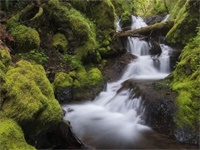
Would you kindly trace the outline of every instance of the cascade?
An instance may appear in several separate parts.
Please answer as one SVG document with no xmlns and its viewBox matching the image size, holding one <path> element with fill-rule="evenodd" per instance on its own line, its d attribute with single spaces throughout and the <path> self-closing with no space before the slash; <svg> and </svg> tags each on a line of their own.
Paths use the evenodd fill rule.
<svg viewBox="0 0 200 150">
<path fill-rule="evenodd" d="M 143 137 L 144 133 L 153 131 L 150 127 L 146 126 L 143 117 L 146 108 L 142 104 L 141 97 L 135 98 L 130 97 L 130 89 L 118 90 L 122 87 L 122 83 L 129 79 L 141 80 L 140 79 L 146 80 L 159 79 L 163 78 L 168 75 L 170 71 L 169 66 L 169 57 L 168 55 L 171 48 L 165 45 L 161 45 L 162 52 L 160 56 L 156 58 L 152 58 L 149 53 L 150 48 L 148 43 L 138 38 L 134 38 L 128 37 L 127 50 L 132 54 L 138 57 L 130 63 L 125 70 L 124 74 L 122 76 L 117 82 L 107 83 L 107 88 L 98 95 L 93 101 L 89 101 L 81 104 L 72 104 L 62 105 L 63 109 L 66 110 L 66 114 L 64 118 L 65 119 L 70 121 L 73 130 L 78 137 L 84 142 L 97 148 L 109 148 L 111 149 L 115 148 L 119 149 L 136 148 L 140 147 L 138 144 Z M 133 22 L 132 29 L 140 28 L 146 26 L 142 19 L 143 18 L 132 16 Z M 159 65 L 155 65 L 155 61 L 157 61 Z M 120 30 L 120 27 L 116 28 Z"/>
</svg>

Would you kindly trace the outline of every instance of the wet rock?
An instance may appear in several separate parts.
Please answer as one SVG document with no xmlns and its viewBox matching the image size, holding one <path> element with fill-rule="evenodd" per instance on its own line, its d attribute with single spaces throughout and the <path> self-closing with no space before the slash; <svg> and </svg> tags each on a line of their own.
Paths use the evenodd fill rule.
<svg viewBox="0 0 200 150">
<path fill-rule="evenodd" d="M 120 56 L 115 57 L 108 59 L 106 64 L 102 72 L 103 74 L 103 75 L 107 81 L 115 81 L 120 78 L 123 73 L 124 69 L 124 67 L 125 69 L 128 63 L 129 63 L 137 57 L 129 53 L 125 53 Z"/>
<path fill-rule="evenodd" d="M 120 23 L 121 29 L 124 31 L 131 30 L 132 19 L 130 15 L 128 18 L 129 19 L 122 20 Z"/>
<path fill-rule="evenodd" d="M 156 131 L 162 134 L 175 138 L 174 136 L 175 126 L 174 120 L 173 120 L 176 109 L 174 102 L 174 100 L 177 95 L 176 93 L 171 91 L 163 85 L 159 85 L 157 82 L 151 81 L 141 81 L 143 80 L 137 81 L 132 80 L 128 80 L 123 83 L 122 89 L 124 88 L 128 88 L 132 91 L 132 95 L 130 95 L 130 97 L 137 98 L 137 97 L 141 97 L 145 107 L 146 112 L 144 116 L 143 116 L 145 120 L 146 124 Z"/>
<path fill-rule="evenodd" d="M 154 41 L 155 40 L 150 39 L 149 43 L 150 41 L 150 54 L 153 55 L 158 55 L 159 56 L 162 52 L 161 48 L 158 42 Z"/>
<path fill-rule="evenodd" d="M 165 15 L 162 15 L 158 16 L 151 16 L 144 18 L 145 23 L 148 25 L 153 25 L 153 24 L 161 22 L 165 17 Z"/>
<path fill-rule="evenodd" d="M 65 87 L 65 88 L 57 90 L 56 92 L 55 90 L 55 95 L 56 99 L 60 102 L 64 102 L 69 101 L 72 97 L 72 87 Z"/>
<path fill-rule="evenodd" d="M 49 129 L 45 132 L 43 132 L 34 137 L 29 143 L 30 143 L 36 147 L 38 149 L 44 149 L 48 148 L 55 149 L 87 149 L 87 146 L 78 139 L 73 132 L 71 128 L 70 123 L 66 121 L 62 121 L 57 125 Z"/>
</svg>

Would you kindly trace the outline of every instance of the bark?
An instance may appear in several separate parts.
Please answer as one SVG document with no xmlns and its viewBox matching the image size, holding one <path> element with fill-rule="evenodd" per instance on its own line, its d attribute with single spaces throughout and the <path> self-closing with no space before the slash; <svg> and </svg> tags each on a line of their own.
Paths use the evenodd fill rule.
<svg viewBox="0 0 200 150">
<path fill-rule="evenodd" d="M 137 29 L 133 30 L 124 31 L 118 32 L 114 35 L 120 37 L 134 36 L 132 37 L 137 36 L 142 36 L 140 35 L 147 36 L 154 36 L 156 33 L 156 35 L 161 34 L 159 35 L 165 36 L 169 30 L 173 27 L 174 23 L 174 21 L 167 21 L 165 22 L 157 23 L 153 25 Z"/>
</svg>

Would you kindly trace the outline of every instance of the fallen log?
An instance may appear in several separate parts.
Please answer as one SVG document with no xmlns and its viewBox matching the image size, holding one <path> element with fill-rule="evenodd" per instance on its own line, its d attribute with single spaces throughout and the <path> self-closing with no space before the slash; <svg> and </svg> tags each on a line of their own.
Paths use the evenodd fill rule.
<svg viewBox="0 0 200 150">
<path fill-rule="evenodd" d="M 142 36 L 140 35 L 145 36 L 154 36 L 155 34 L 157 35 L 158 33 L 163 36 L 165 36 L 169 30 L 173 27 L 174 23 L 174 21 L 165 21 L 167 22 L 156 23 L 156 24 L 145 27 L 140 28 L 138 29 L 125 31 L 121 31 L 116 33 L 115 36 L 122 37 L 132 36 L 133 37 Z"/>
</svg>

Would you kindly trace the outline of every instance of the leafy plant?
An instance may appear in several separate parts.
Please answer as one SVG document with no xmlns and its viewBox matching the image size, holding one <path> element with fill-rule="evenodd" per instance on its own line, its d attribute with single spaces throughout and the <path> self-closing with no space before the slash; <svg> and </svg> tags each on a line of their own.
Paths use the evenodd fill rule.
<svg viewBox="0 0 200 150">
<path fill-rule="evenodd" d="M 31 50 L 30 52 L 26 53 L 20 53 L 19 56 L 23 59 L 29 61 L 33 61 L 39 64 L 43 64 L 47 62 L 49 58 L 44 52 L 40 52 L 35 50 Z"/>
</svg>

